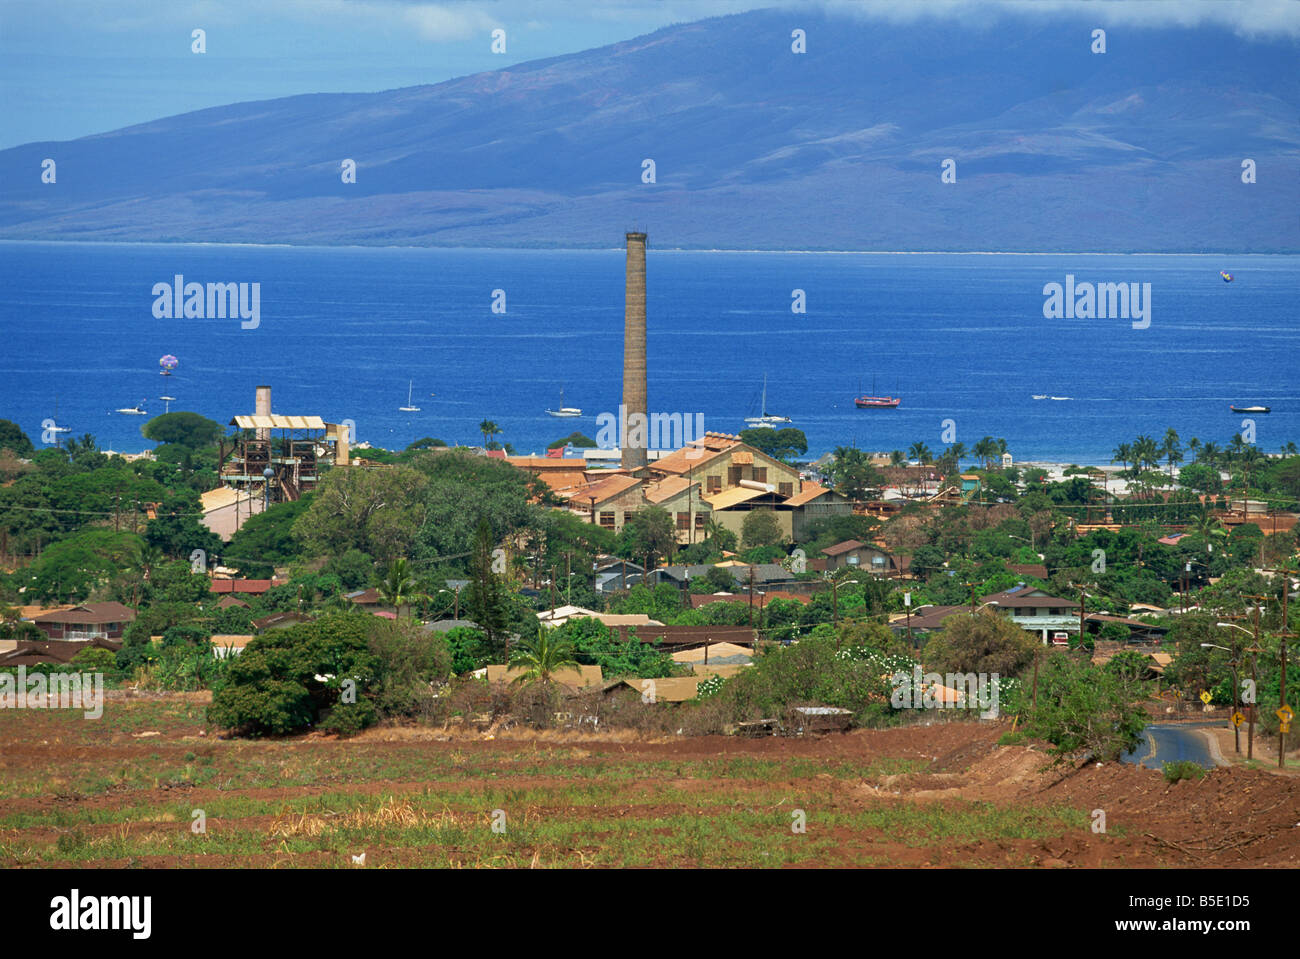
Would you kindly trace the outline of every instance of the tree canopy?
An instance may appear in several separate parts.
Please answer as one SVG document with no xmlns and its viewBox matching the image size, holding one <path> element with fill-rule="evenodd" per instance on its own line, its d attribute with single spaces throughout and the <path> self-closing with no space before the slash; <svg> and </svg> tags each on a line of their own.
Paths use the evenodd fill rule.
<svg viewBox="0 0 1300 959">
<path fill-rule="evenodd" d="M 172 413 L 166 413 L 152 418 L 142 425 L 141 432 L 146 438 L 157 442 L 175 444 L 193 449 L 214 445 L 223 434 L 223 427 L 217 422 L 190 411 L 180 411 Z"/>
</svg>

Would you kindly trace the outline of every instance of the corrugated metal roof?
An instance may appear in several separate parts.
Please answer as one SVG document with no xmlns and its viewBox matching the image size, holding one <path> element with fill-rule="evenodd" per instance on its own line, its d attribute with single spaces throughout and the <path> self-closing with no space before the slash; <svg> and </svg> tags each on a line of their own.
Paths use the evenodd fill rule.
<svg viewBox="0 0 1300 959">
<path fill-rule="evenodd" d="M 831 492 L 829 489 L 810 482 L 804 482 L 802 491 L 787 500 L 785 505 L 793 507 L 801 506 L 827 493 Z"/>
<path fill-rule="evenodd" d="M 750 489 L 743 487 L 736 487 L 705 498 L 712 509 L 717 510 L 726 509 L 760 496 L 768 495 L 766 491 Z"/>
<path fill-rule="evenodd" d="M 231 421 L 231 425 L 235 425 L 242 429 L 265 429 L 324 430 L 327 426 L 320 416 L 294 416 L 279 414 L 254 414 L 252 415 L 237 415 Z"/>
</svg>

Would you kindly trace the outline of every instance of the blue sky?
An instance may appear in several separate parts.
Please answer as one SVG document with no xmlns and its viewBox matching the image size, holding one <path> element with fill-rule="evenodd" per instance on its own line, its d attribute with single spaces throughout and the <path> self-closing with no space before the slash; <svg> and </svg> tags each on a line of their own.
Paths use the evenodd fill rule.
<svg viewBox="0 0 1300 959">
<path fill-rule="evenodd" d="M 617 42 L 675 23 L 763 7 L 818 7 L 886 20 L 923 17 L 983 17 L 1008 11 L 1043 17 L 1060 10 L 1085 10 L 1102 22 L 1217 23 L 1230 30 L 1257 33 L 1300 33 L 1300 3 L 1292 0 L 852 0 L 596 0 L 590 4 L 561 0 L 37 0 L 0 0 L 0 86 L 3 90 L 0 149 L 32 141 L 69 139 L 206 107 L 303 93 L 376 91 L 426 83 Z M 191 31 L 206 30 L 207 53 L 191 53 Z M 491 32 L 506 29 L 506 54 L 491 53 Z"/>
</svg>

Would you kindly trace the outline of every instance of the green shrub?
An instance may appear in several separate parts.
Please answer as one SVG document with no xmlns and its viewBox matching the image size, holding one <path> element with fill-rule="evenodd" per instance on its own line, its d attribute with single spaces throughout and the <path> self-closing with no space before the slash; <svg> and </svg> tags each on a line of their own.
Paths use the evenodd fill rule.
<svg viewBox="0 0 1300 959">
<path fill-rule="evenodd" d="M 1032 711 L 1024 732 L 1053 743 L 1053 754 L 1059 759 L 1074 753 L 1086 751 L 1099 761 L 1114 761 L 1137 746 L 1148 718 L 1138 700 L 1137 688 L 1115 673 L 1080 662 L 1066 654 L 1058 652 L 1048 656 L 1041 670 L 1036 709 Z"/>
<path fill-rule="evenodd" d="M 354 703 L 340 703 L 332 707 L 324 713 L 318 727 L 325 731 L 334 732 L 341 736 L 350 736 L 375 723 L 378 718 L 378 712 L 371 700 L 360 698 Z"/>
<path fill-rule="evenodd" d="M 909 671 L 914 664 L 910 658 L 887 655 L 867 646 L 837 648 L 833 634 L 828 629 L 788 647 L 779 647 L 756 659 L 754 665 L 731 678 L 708 700 L 720 709 L 723 720 L 731 722 L 780 717 L 793 707 L 813 704 L 844 708 L 854 713 L 854 725 L 873 725 L 891 721 L 897 715 L 890 705 L 893 673 L 898 670 Z"/>
<path fill-rule="evenodd" d="M 71 660 L 69 665 L 78 671 L 117 674 L 115 651 L 98 647 L 91 647 L 79 651 Z"/>
<path fill-rule="evenodd" d="M 336 614 L 255 637 L 238 657 L 234 657 L 207 713 L 210 723 L 247 734 L 283 734 L 301 730 L 317 723 L 323 711 L 338 704 L 345 680 L 353 681 L 357 695 L 356 719 L 346 713 L 335 722 L 349 725 L 373 723 L 376 714 L 372 706 L 381 676 L 380 660 L 370 650 L 369 639 L 383 621 L 362 611 Z M 360 705 L 363 698 L 370 703 L 370 711 Z"/>
<path fill-rule="evenodd" d="M 408 619 L 400 621 L 381 620 L 372 629 L 369 639 L 369 649 L 377 661 L 378 675 L 373 698 L 374 706 L 383 716 L 418 715 L 428 706 L 435 686 L 443 685 L 450 677 L 452 658 L 447 642 L 442 635 L 425 630 L 419 623 Z M 349 716 L 362 715 L 353 710 Z"/>
<path fill-rule="evenodd" d="M 1162 767 L 1165 781 L 1171 785 L 1185 779 L 1199 782 L 1205 775 L 1205 769 L 1194 762 L 1185 760 L 1170 762 L 1165 762 Z"/>
</svg>

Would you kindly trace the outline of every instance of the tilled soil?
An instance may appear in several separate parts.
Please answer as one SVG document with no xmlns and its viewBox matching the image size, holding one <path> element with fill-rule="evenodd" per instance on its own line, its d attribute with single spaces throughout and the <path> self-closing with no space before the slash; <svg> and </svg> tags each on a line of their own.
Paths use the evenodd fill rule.
<svg viewBox="0 0 1300 959">
<path fill-rule="evenodd" d="M 204 726 L 191 701 L 177 699 L 170 714 L 151 699 L 146 723 L 73 723 L 46 710 L 0 716 L 0 866 L 72 865 L 102 867 L 346 867 L 364 851 L 367 865 L 561 866 L 656 865 L 1119 867 L 1155 866 L 1294 867 L 1300 858 L 1300 781 L 1257 770 L 1224 767 L 1171 785 L 1156 771 L 1120 764 L 1054 765 L 1043 746 L 997 746 L 1005 724 L 939 723 L 805 739 L 716 737 L 643 739 L 626 732 L 599 736 L 510 730 L 493 736 L 426 728 L 379 728 L 346 741 L 323 735 L 264 741 L 220 740 Z M 189 825 L 195 810 L 205 810 L 206 834 L 194 834 Z M 492 815 L 509 816 L 510 828 L 494 835 Z"/>
</svg>

